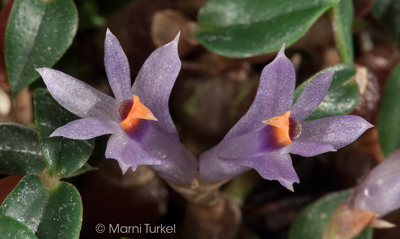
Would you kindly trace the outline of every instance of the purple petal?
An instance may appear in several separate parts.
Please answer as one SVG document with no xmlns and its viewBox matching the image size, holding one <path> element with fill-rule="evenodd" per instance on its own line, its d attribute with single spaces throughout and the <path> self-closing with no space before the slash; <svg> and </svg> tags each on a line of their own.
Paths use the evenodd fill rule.
<svg viewBox="0 0 400 239">
<path fill-rule="evenodd" d="M 111 134 L 125 134 L 125 133 L 118 123 L 113 121 L 104 119 L 89 118 L 87 119 L 81 119 L 73 121 L 61 127 L 56 129 L 50 136 L 51 137 L 61 136 L 72 139 L 77 139 L 82 140 L 94 138 L 102 135 Z"/>
<path fill-rule="evenodd" d="M 105 41 L 105 53 L 104 57 L 105 67 L 109 83 L 116 99 L 116 102 L 119 103 L 124 100 L 132 100 L 131 86 L 130 71 L 128 60 L 119 42 L 115 36 L 107 29 Z"/>
<path fill-rule="evenodd" d="M 292 191 L 294 190 L 292 184 L 295 182 L 299 183 L 298 177 L 292 165 L 291 156 L 287 153 L 264 153 L 264 154 L 251 157 L 234 159 L 224 159 L 216 157 L 215 149 L 202 154 L 199 159 L 200 175 L 205 181 L 218 181 L 236 176 L 252 168 L 254 168 L 263 178 L 271 180 L 277 180 L 285 187 Z"/>
<path fill-rule="evenodd" d="M 293 191 L 292 183 L 300 181 L 293 167 L 289 153 L 284 151 L 285 148 L 275 148 L 271 147 L 269 138 L 264 136 L 268 134 L 269 127 L 265 127 L 258 131 L 235 138 L 221 143 L 216 147 L 204 153 L 200 157 L 200 174 L 203 179 L 207 181 L 217 181 L 233 177 L 248 170 L 249 168 L 253 168 L 258 171 L 263 178 L 271 180 L 278 180 L 284 186 Z"/>
<path fill-rule="evenodd" d="M 295 182 L 299 183 L 300 181 L 293 167 L 291 158 L 289 154 L 276 154 L 269 153 L 252 158 L 238 159 L 234 161 L 248 167 L 254 168 L 263 178 L 270 180 L 275 180 L 279 181 L 281 185 L 292 191 L 293 191 L 293 183 Z"/>
<path fill-rule="evenodd" d="M 118 121 L 115 110 L 116 110 L 117 106 L 115 99 L 97 90 L 85 83 L 77 79 L 62 72 L 48 68 L 37 68 L 36 70 L 40 73 L 47 87 L 54 99 L 66 109 L 82 118 L 100 118 Z"/>
<path fill-rule="evenodd" d="M 296 142 L 313 142 L 326 144 L 330 144 L 336 149 L 341 148 L 351 143 L 357 139 L 364 131 L 373 126 L 361 117 L 348 115 L 342 116 L 335 116 L 308 121 L 302 122 L 302 131 L 300 137 L 296 139 Z"/>
<path fill-rule="evenodd" d="M 295 85 L 295 70 L 293 65 L 289 59 L 284 54 L 284 45 L 275 59 L 263 69 L 261 76 L 257 94 L 253 103 L 248 111 L 230 131 L 227 135 L 226 138 L 236 137 L 260 129 L 266 125 L 262 122 L 267 119 L 281 115 L 292 108 L 293 100 L 293 96 Z"/>
<path fill-rule="evenodd" d="M 265 130 L 260 130 L 255 132 L 238 137 L 227 140 L 222 141 L 219 148 L 217 155 L 222 158 L 229 159 L 248 157 L 262 153 L 262 149 L 265 144 L 266 139 L 263 139 L 262 134 Z"/>
<path fill-rule="evenodd" d="M 271 127 L 264 124 L 264 128 L 260 130 L 234 138 L 224 140 L 217 146 L 201 155 L 199 160 L 200 174 L 203 179 L 207 181 L 218 181 L 236 176 L 241 173 L 250 169 L 250 168 L 241 164 L 240 161 L 234 159 L 253 158 L 272 151 L 279 153 L 280 149 L 272 148 L 270 144 L 269 130 Z"/>
<path fill-rule="evenodd" d="M 315 142 L 309 142 L 293 141 L 291 145 L 286 146 L 284 150 L 285 152 L 297 154 L 306 157 L 310 157 L 318 155 L 324 153 L 332 151 L 336 151 L 336 150 L 331 144 L 327 144 Z"/>
<path fill-rule="evenodd" d="M 284 54 L 284 45 L 274 60 L 264 68 L 261 76 L 257 94 L 253 103 L 248 111 L 228 133 L 220 144 L 202 154 L 199 159 L 199 168 L 201 177 L 207 181 L 218 181 L 235 176 L 249 169 L 248 165 L 244 165 L 241 160 L 228 159 L 217 157 L 221 155 L 231 158 L 236 158 L 235 153 L 237 153 L 241 156 L 252 153 L 253 156 L 258 155 L 263 146 L 266 146 L 266 139 L 259 143 L 253 138 L 251 133 L 255 132 L 256 136 L 260 134 L 259 130 L 265 127 L 263 121 L 273 117 L 281 115 L 292 108 L 295 83 L 295 73 L 294 66 Z M 280 182 L 290 188 L 291 183 L 282 179 Z M 235 138 L 246 135 L 242 138 L 235 139 Z M 233 139 L 236 141 L 228 141 Z M 290 169 L 295 173 L 294 169 Z M 255 152 L 252 150 L 259 150 Z M 290 156 L 288 155 L 290 161 Z"/>
<path fill-rule="evenodd" d="M 294 118 L 300 122 L 303 122 L 311 113 L 315 111 L 315 110 L 322 101 L 326 94 L 328 90 L 332 80 L 334 72 L 333 70 L 320 74 L 310 81 L 304 88 L 292 108 L 290 117 Z"/>
<path fill-rule="evenodd" d="M 231 160 L 227 159 L 222 159 L 217 156 L 217 152 L 219 151 L 219 145 L 218 145 L 212 149 L 207 151 L 200 155 L 199 160 L 199 172 L 202 179 L 209 182 L 214 182 L 223 180 L 231 178 L 240 174 L 250 169 L 250 168 L 242 165 L 236 161 Z"/>
<path fill-rule="evenodd" d="M 400 150 L 397 150 L 371 171 L 357 188 L 356 188 L 354 200 L 354 205 L 355 209 L 370 210 L 382 217 L 394 210 L 400 207 Z"/>
<path fill-rule="evenodd" d="M 158 158 L 163 163 L 152 167 L 157 171 L 160 176 L 169 180 L 176 183 L 182 183 L 184 184 L 191 183 L 195 176 L 197 169 L 197 161 L 195 157 L 187 150 L 185 146 L 178 142 L 178 144 L 173 140 L 170 139 L 169 136 L 165 135 L 152 127 L 149 127 L 146 133 L 140 142 L 142 148 L 150 155 L 155 158 Z"/>
<path fill-rule="evenodd" d="M 270 153 L 272 152 L 277 153 L 284 149 L 280 146 L 277 146 L 274 134 L 271 131 L 273 127 L 269 125 L 264 124 L 264 128 L 254 132 L 237 137 L 227 140 L 223 140 L 220 144 L 219 150 L 217 154 L 219 158 L 230 159 L 235 159 L 242 158 L 255 157 L 264 154 L 268 152 Z"/>
<path fill-rule="evenodd" d="M 106 152 L 105 154 L 106 158 L 112 158 L 117 160 L 124 174 L 130 166 L 134 171 L 138 165 L 154 165 L 161 164 L 161 160 L 153 157 L 148 154 L 144 148 L 138 143 L 129 138 L 126 134 L 113 134 L 110 138 L 107 144 Z"/>
<path fill-rule="evenodd" d="M 181 62 L 179 58 L 177 49 L 179 36 L 179 33 L 176 38 L 171 42 L 155 50 L 147 59 L 141 69 L 136 79 L 132 88 L 132 94 L 139 96 L 140 100 L 145 106 L 151 110 L 154 115 L 158 120 L 157 123 L 152 122 L 152 126 L 159 131 L 170 135 L 171 138 L 177 142 L 179 141 L 176 129 L 169 112 L 168 104 L 171 91 L 181 68 Z"/>
</svg>

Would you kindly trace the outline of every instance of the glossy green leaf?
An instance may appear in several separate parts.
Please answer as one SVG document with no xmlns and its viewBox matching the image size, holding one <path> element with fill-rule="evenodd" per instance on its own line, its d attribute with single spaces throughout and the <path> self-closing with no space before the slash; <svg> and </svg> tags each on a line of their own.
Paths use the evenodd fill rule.
<svg viewBox="0 0 400 239">
<path fill-rule="evenodd" d="M 328 91 L 325 97 L 321 103 L 318 107 L 307 119 L 308 120 L 316 119 L 321 118 L 338 115 L 342 115 L 347 114 L 352 111 L 358 102 L 360 95 L 358 87 L 354 79 L 356 73 L 356 69 L 354 65 L 345 63 L 341 63 L 327 68 L 313 76 L 298 87 L 295 91 L 294 96 L 295 101 L 305 86 L 311 80 L 316 76 L 321 73 L 331 70 L 335 71 L 332 82 Z"/>
<path fill-rule="evenodd" d="M 65 177 L 78 170 L 86 163 L 94 148 L 94 139 L 88 140 L 74 140 L 61 137 L 50 137 L 51 134 L 58 128 L 70 122 L 79 118 L 62 107 L 53 99 L 48 91 L 43 89 L 37 89 L 34 93 L 34 104 L 36 121 L 38 128 L 40 141 L 41 141 L 42 152 L 44 156 L 47 170 L 50 175 L 56 174 L 60 177 Z"/>
<path fill-rule="evenodd" d="M 320 239 L 323 231 L 333 214 L 341 203 L 346 200 L 347 200 L 351 193 L 351 190 L 350 190 L 329 194 L 321 199 L 305 208 L 299 215 L 295 221 L 292 225 L 289 232 L 289 239 Z M 355 239 L 372 239 L 373 231 L 371 227 L 366 227 Z"/>
<path fill-rule="evenodd" d="M 90 171 L 95 170 L 95 168 L 94 168 L 87 163 L 85 164 L 81 167 L 81 168 L 74 172 L 66 176 L 65 177 L 65 178 L 74 177 Z"/>
<path fill-rule="evenodd" d="M 297 41 L 300 37 L 304 35 L 311 26 L 318 18 L 322 14 L 329 8 L 339 3 L 339 0 L 285 0 L 277 1 L 255 0 L 210 0 L 200 9 L 197 24 L 193 32 L 195 38 L 205 47 L 212 51 L 224 56 L 240 58 L 259 55 L 275 51 L 280 49 L 284 42 L 288 46 Z"/>
<path fill-rule="evenodd" d="M 353 46 L 352 31 L 354 15 L 353 3 L 352 0 L 341 0 L 339 4 L 334 7 L 330 9 L 329 13 L 333 27 L 333 31 L 337 48 L 340 56 L 343 62 L 348 63 L 353 63 L 354 59 L 354 51 Z"/>
<path fill-rule="evenodd" d="M 34 131 L 24 126 L 14 123 L 0 123 L 0 174 L 14 174 L 18 175 L 35 174 L 39 174 L 43 172 L 45 166 L 41 152 L 37 133 Z"/>
<path fill-rule="evenodd" d="M 11 217 L 3 215 L 0 215 L 0 232 L 1 238 L 8 239 L 19 239 L 23 238 L 24 239 L 37 239 L 37 238 L 33 232 L 26 226 L 22 223 L 15 219 Z"/>
<path fill-rule="evenodd" d="M 40 239 L 52 239 L 56 238 L 60 239 L 64 238 L 67 239 L 78 238 L 82 222 L 82 203 L 79 193 L 74 186 L 65 182 L 60 182 L 56 187 L 49 189 L 44 186 L 39 176 L 35 175 L 29 175 L 24 177 L 10 194 L 4 201 L 0 209 L 0 214 L 12 217 L 23 223 Z"/>
<path fill-rule="evenodd" d="M 391 73 L 388 78 L 382 95 L 380 108 L 379 108 L 377 125 L 379 134 L 379 139 L 380 143 L 383 153 L 386 157 L 392 153 L 396 150 L 400 148 L 400 85 L 400 64 L 398 64 Z"/>
<path fill-rule="evenodd" d="M 394 42 L 397 42 L 398 38 L 400 35 L 400 1 L 396 0 L 376 0 L 372 11 L 375 16 L 388 30 L 391 34 L 394 40 Z"/>
<path fill-rule="evenodd" d="M 39 0 L 14 0 L 7 24 L 5 43 L 5 55 L 8 77 L 14 98 L 18 92 L 31 83 L 40 75 L 34 69 L 39 67 L 52 66 L 64 53 L 71 43 L 77 29 L 77 25 L 78 17 L 76 8 L 72 0 L 53 0 L 49 1 Z"/>
</svg>

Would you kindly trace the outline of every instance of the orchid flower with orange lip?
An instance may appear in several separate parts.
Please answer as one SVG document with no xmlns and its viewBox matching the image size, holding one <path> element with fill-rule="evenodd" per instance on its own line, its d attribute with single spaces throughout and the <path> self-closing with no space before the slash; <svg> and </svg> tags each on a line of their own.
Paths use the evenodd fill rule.
<svg viewBox="0 0 400 239">
<path fill-rule="evenodd" d="M 132 87 L 131 88 L 130 70 L 127 58 L 117 38 L 107 29 L 105 44 L 105 66 L 108 79 L 115 99 L 70 76 L 59 71 L 48 68 L 41 68 L 37 69 L 54 99 L 66 109 L 82 118 L 71 122 L 57 129 L 52 133 L 51 137 L 61 136 L 73 139 L 88 139 L 107 134 L 112 134 L 108 142 L 105 154 L 107 158 L 116 158 L 124 174 L 131 166 L 134 171 L 138 165 L 150 165 L 164 178 L 175 183 L 190 183 L 194 179 L 197 168 L 197 159 L 180 143 L 178 134 L 169 112 L 168 103 L 171 91 L 180 70 L 181 64 L 177 49 L 179 35 L 171 42 L 157 49 L 151 54 L 142 67 Z"/>
<path fill-rule="evenodd" d="M 308 116 L 315 110 L 322 101 L 328 90 L 333 76 L 333 71 L 322 73 L 315 77 L 303 90 L 293 105 L 293 97 L 295 86 L 295 70 L 293 64 L 284 54 L 284 45 L 274 60 L 263 69 L 256 97 L 248 112 L 233 127 L 219 144 L 201 155 L 199 161 L 199 169 L 201 177 L 206 181 L 213 182 L 233 177 L 253 167 L 264 179 L 277 180 L 285 187 L 293 191 L 293 182 L 299 183 L 299 179 L 293 167 L 289 153 L 298 154 L 302 156 L 309 157 L 342 148 L 357 139 L 364 131 L 373 126 L 360 117 L 346 115 L 323 118 L 315 120 L 305 121 Z"/>
</svg>

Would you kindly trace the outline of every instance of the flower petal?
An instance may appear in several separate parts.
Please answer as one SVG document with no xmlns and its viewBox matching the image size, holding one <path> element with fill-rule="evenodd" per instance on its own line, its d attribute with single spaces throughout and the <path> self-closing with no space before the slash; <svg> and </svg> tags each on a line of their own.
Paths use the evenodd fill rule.
<svg viewBox="0 0 400 239">
<path fill-rule="evenodd" d="M 260 152 L 259 147 L 253 147 L 251 141 L 246 148 L 245 146 L 246 151 L 240 152 L 240 148 L 237 153 L 245 157 L 226 158 L 218 157 L 219 155 L 226 156 L 231 156 L 235 155 L 235 152 L 230 153 L 228 145 L 216 147 L 202 154 L 199 159 L 200 175 L 205 181 L 218 181 L 236 176 L 252 168 L 254 168 L 263 178 L 271 180 L 277 180 L 288 189 L 293 191 L 293 186 L 291 185 L 295 182 L 299 183 L 298 177 L 292 165 L 291 157 L 288 153 L 284 153 L 283 150 L 279 150 L 271 152 Z M 250 140 L 255 133 L 241 137 L 240 141 L 245 142 L 246 139 Z M 246 153 L 250 154 L 245 158 Z M 257 141 L 257 138 L 252 141 Z M 254 148 L 253 153 L 251 148 Z"/>
<path fill-rule="evenodd" d="M 199 160 L 199 172 L 202 179 L 209 182 L 215 182 L 234 177 L 250 169 L 250 168 L 242 165 L 236 161 L 228 159 L 223 159 L 218 157 L 217 154 L 220 144 L 211 149 L 207 151 L 200 155 Z"/>
<path fill-rule="evenodd" d="M 364 132 L 369 128 L 374 127 L 372 125 L 362 118 L 357 116 L 347 115 L 342 116 L 335 116 L 308 121 L 302 122 L 302 131 L 300 137 L 296 139 L 296 142 L 314 142 L 326 144 L 330 144 L 336 149 L 341 148 L 351 143 L 355 140 Z"/>
<path fill-rule="evenodd" d="M 83 140 L 85 139 L 89 139 L 108 134 L 124 134 L 124 132 L 117 122 L 112 121 L 104 119 L 89 118 L 87 119 L 81 119 L 73 121 L 61 127 L 56 129 L 50 136 L 51 137 L 61 136 L 66 138 Z"/>
<path fill-rule="evenodd" d="M 134 171 L 138 165 L 154 165 L 161 164 L 161 160 L 153 157 L 148 154 L 145 149 L 143 149 L 141 145 L 128 137 L 126 134 L 113 134 L 110 138 L 107 144 L 106 152 L 105 154 L 106 158 L 112 158 L 117 160 L 124 174 L 131 166 Z"/>
<path fill-rule="evenodd" d="M 284 54 L 284 45 L 275 59 L 263 69 L 256 97 L 249 110 L 229 132 L 225 138 L 237 137 L 238 136 L 255 131 L 265 126 L 262 122 L 270 118 L 281 115 L 292 108 L 295 83 L 295 70 L 293 65 L 289 59 Z"/>
<path fill-rule="evenodd" d="M 297 120 L 301 123 L 313 112 L 314 112 L 322 101 L 326 94 L 332 81 L 334 72 L 333 70 L 320 74 L 310 81 L 304 88 L 297 99 L 293 106 L 291 116 Z"/>
<path fill-rule="evenodd" d="M 158 48 L 150 55 L 143 65 L 134 83 L 132 90 L 133 95 L 138 95 L 141 101 L 153 114 L 158 120 L 156 124 L 153 121 L 152 126 L 161 132 L 170 136 L 174 141 L 179 142 L 179 140 L 175 126 L 170 116 L 168 104 L 171 91 L 181 68 L 181 61 L 180 61 L 177 48 L 178 45 L 179 33 L 176 38 L 171 42 Z"/>
<path fill-rule="evenodd" d="M 389 156 L 369 173 L 355 191 L 354 204 L 355 209 L 370 210 L 382 217 L 394 210 L 400 207 L 400 157 L 400 150 L 397 150 Z"/>
<path fill-rule="evenodd" d="M 85 83 L 77 79 L 62 72 L 48 68 L 37 68 L 36 70 L 40 73 L 49 91 L 55 100 L 65 108 L 71 112 L 83 118 L 100 118 L 118 121 L 115 110 L 116 110 L 117 106 L 115 99 L 97 90 Z"/>
<path fill-rule="evenodd" d="M 105 53 L 104 57 L 105 67 L 109 83 L 116 99 L 116 102 L 119 103 L 124 100 L 131 100 L 132 96 L 131 89 L 131 83 L 129 63 L 127 58 L 117 38 L 113 35 L 109 29 L 107 29 L 105 41 Z"/>
<path fill-rule="evenodd" d="M 293 191 L 293 183 L 295 182 L 299 183 L 300 181 L 293 167 L 291 158 L 289 154 L 278 154 L 266 153 L 268 154 L 261 155 L 251 158 L 237 159 L 242 165 L 253 168 L 264 178 L 270 180 L 275 180 L 279 181 L 281 185 L 292 191 Z"/>
<path fill-rule="evenodd" d="M 237 159 L 242 158 L 253 157 L 261 155 L 267 152 L 275 151 L 277 152 L 282 149 L 278 146 L 277 148 L 277 144 L 274 144 L 274 137 L 273 133 L 272 126 L 263 124 L 265 127 L 257 131 L 234 138 L 228 140 L 224 140 L 220 143 L 218 153 L 217 151 L 217 156 L 224 159 Z"/>
<path fill-rule="evenodd" d="M 289 153 L 284 151 L 285 148 L 271 149 L 268 138 L 262 139 L 260 138 L 266 135 L 271 127 L 267 126 L 261 130 L 236 138 L 230 140 L 226 142 L 222 142 L 216 147 L 202 154 L 199 159 L 200 173 L 201 177 L 207 181 L 218 181 L 233 177 L 252 168 L 258 171 L 263 178 L 271 180 L 277 180 L 288 189 L 293 191 L 292 183 L 300 181 L 293 167 Z"/>
<path fill-rule="evenodd" d="M 264 68 L 261 76 L 257 94 L 253 103 L 248 111 L 228 133 L 220 144 L 202 154 L 199 159 L 199 168 L 201 177 L 207 181 L 217 181 L 229 178 L 237 175 L 249 169 L 249 166 L 243 164 L 242 159 L 234 159 L 240 156 L 249 156 L 248 154 L 258 157 L 264 146 L 268 148 L 268 137 L 258 142 L 253 136 L 257 136 L 262 134 L 261 130 L 267 126 L 262 122 L 264 121 L 283 114 L 292 108 L 295 83 L 295 70 L 293 65 L 290 61 L 284 54 L 284 45 L 274 60 Z M 281 182 L 290 188 L 289 183 L 282 179 Z M 221 155 L 228 158 L 220 157 Z M 236 138 L 242 136 L 244 138 Z M 294 169 L 290 169 L 295 173 Z M 290 156 L 288 155 L 290 161 Z"/>
<path fill-rule="evenodd" d="M 315 142 L 308 142 L 294 141 L 293 143 L 287 146 L 284 150 L 285 152 L 297 154 L 306 157 L 310 157 L 318 155 L 324 153 L 332 151 L 336 151 L 336 150 L 331 144 L 327 144 Z"/>
<path fill-rule="evenodd" d="M 140 140 L 141 147 L 151 156 L 159 159 L 162 163 L 152 167 L 157 171 L 160 176 L 169 180 L 176 183 L 182 183 L 184 184 L 191 183 L 195 176 L 197 169 L 197 161 L 195 157 L 187 150 L 185 146 L 180 143 L 176 145 L 176 142 L 154 128 L 150 126 L 147 131 L 144 135 Z"/>
</svg>

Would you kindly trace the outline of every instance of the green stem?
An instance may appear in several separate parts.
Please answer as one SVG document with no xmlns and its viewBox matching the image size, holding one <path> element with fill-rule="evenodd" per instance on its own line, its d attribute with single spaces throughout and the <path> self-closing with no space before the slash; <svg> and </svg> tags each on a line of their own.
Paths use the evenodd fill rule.
<svg viewBox="0 0 400 239">
<path fill-rule="evenodd" d="M 57 186 L 60 182 L 60 180 L 61 178 L 55 175 L 50 175 L 46 168 L 40 175 L 40 177 L 44 186 L 49 189 L 52 189 Z"/>
</svg>

